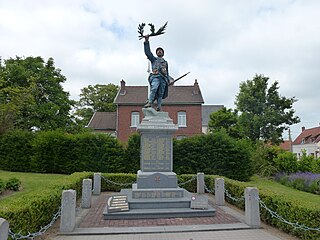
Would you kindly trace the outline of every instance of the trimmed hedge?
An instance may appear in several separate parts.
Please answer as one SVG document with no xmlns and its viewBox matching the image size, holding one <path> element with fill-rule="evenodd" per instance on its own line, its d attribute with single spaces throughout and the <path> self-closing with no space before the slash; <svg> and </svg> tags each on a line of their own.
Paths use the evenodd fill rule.
<svg viewBox="0 0 320 240">
<path fill-rule="evenodd" d="M 242 181 L 248 181 L 253 174 L 253 165 L 250 156 L 251 143 L 247 141 L 232 138 L 224 132 L 220 131 L 213 134 L 200 135 L 192 137 L 174 141 L 174 161 L 174 171 L 178 174 L 184 174 L 198 172 L 203 172 L 206 174 L 213 174 L 226 176 L 226 177 Z"/>
<path fill-rule="evenodd" d="M 136 173 L 139 168 L 140 158 L 140 136 L 134 133 L 129 139 L 127 146 L 125 147 L 115 138 L 107 134 L 102 134 L 82 133 L 73 135 L 58 131 L 39 132 L 33 133 L 18 131 L 14 131 L 0 136 L 0 168 L 4 170 L 13 171 L 21 171 L 47 173 L 60 173 L 67 174 L 84 171 L 116 173 Z M 243 140 L 237 140 L 230 137 L 224 132 L 216 132 L 215 134 L 201 135 L 181 140 L 174 140 L 173 146 L 174 170 L 177 174 L 185 174 L 197 172 L 203 172 L 206 174 L 216 174 L 239 180 L 246 181 L 253 175 L 253 167 L 250 156 L 250 151 L 251 147 L 250 143 Z"/>
<path fill-rule="evenodd" d="M 274 192 L 270 189 L 271 190 L 263 189 L 259 189 L 259 196 L 261 200 L 265 203 L 268 208 L 277 213 L 289 222 L 296 223 L 298 222 L 300 225 L 304 225 L 313 228 L 319 228 L 320 210 L 320 206 L 316 208 L 314 207 L 308 207 L 299 202 L 289 201 L 282 193 L 278 192 Z M 288 233 L 295 235 L 302 239 L 320 239 L 320 233 L 315 231 L 305 231 L 300 229 L 296 229 L 290 225 L 284 223 L 277 219 L 272 217 L 270 213 L 265 209 L 260 207 L 260 213 L 261 219 L 265 222 L 278 228 Z M 240 198 L 244 196 L 244 191 L 246 187 L 253 187 L 251 183 L 241 182 L 230 179 L 224 177 L 225 181 L 225 188 L 233 197 Z M 209 189 L 213 189 L 214 183 L 214 179 L 218 176 L 205 176 L 205 182 Z M 226 197 L 226 201 L 244 210 L 245 206 L 245 201 L 236 202 Z"/>
<path fill-rule="evenodd" d="M 71 135 L 60 131 L 52 131 L 32 133 L 21 131 L 13 131 L 7 134 L 0 135 L 0 168 L 9 171 L 31 172 L 50 173 L 58 173 L 69 174 L 75 172 L 88 171 L 111 172 L 122 172 L 126 167 L 123 163 L 124 148 L 117 139 L 107 134 L 100 134 L 84 133 Z"/>
<path fill-rule="evenodd" d="M 32 193 L 26 194 L 20 197 L 14 198 L 9 202 L 5 204 L 0 204 L 0 216 L 8 221 L 11 229 L 13 232 L 17 233 L 21 231 L 22 234 L 26 234 L 29 232 L 35 232 L 39 231 L 41 227 L 47 225 L 51 221 L 53 216 L 57 211 L 61 203 L 62 190 L 73 189 L 77 190 L 77 198 L 81 196 L 82 190 L 82 179 L 88 178 L 92 178 L 92 173 L 84 172 L 80 173 L 77 173 L 61 178 L 42 192 Z"/>
<path fill-rule="evenodd" d="M 0 136 L 0 165 L 1 169 L 9 171 L 29 172 L 31 169 L 31 158 L 33 150 L 32 147 L 32 142 L 35 137 L 35 133 L 19 130 L 15 130 L 17 131 L 12 131 Z"/>
</svg>

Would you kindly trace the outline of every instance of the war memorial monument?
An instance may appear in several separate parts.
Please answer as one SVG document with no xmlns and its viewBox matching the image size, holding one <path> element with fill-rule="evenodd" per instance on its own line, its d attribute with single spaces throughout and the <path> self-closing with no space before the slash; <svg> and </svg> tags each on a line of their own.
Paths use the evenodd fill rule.
<svg viewBox="0 0 320 240">
<path fill-rule="evenodd" d="M 154 57 L 150 50 L 149 43 L 149 37 L 163 34 L 167 23 L 156 32 L 152 23 L 148 25 L 151 27 L 151 34 L 147 35 L 143 35 L 144 24 L 139 25 L 138 29 L 140 39 L 145 38 L 144 46 L 145 52 L 152 65 L 152 71 L 149 76 L 150 94 L 147 103 L 142 110 L 144 115 L 142 122 L 137 126 L 137 130 L 140 134 L 141 138 L 140 159 L 140 169 L 137 174 L 137 179 L 136 183 L 132 184 L 132 189 L 122 189 L 119 194 L 115 194 L 109 198 L 103 214 L 105 219 L 128 219 L 151 218 L 193 217 L 206 217 L 215 215 L 215 209 L 208 205 L 208 200 L 206 196 L 202 194 L 193 194 L 178 186 L 178 181 L 177 176 L 173 171 L 173 133 L 178 130 L 177 126 L 169 116 L 167 112 L 163 112 L 161 108 L 161 100 L 167 96 L 168 85 L 174 82 L 169 76 L 167 62 L 163 59 L 164 51 L 162 48 L 157 48 L 156 53 L 158 57 Z M 157 104 L 156 111 L 153 107 L 156 100 Z"/>
</svg>

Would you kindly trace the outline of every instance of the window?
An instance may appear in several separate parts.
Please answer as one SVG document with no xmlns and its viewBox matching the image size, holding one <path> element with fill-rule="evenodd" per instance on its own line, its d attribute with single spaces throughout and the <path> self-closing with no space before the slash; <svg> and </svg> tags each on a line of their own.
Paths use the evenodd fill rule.
<svg viewBox="0 0 320 240">
<path fill-rule="evenodd" d="M 131 115 L 131 127 L 137 127 L 137 126 L 139 123 L 140 115 L 139 117 L 139 112 L 132 112 Z"/>
<path fill-rule="evenodd" d="M 183 135 L 179 135 L 179 137 L 178 135 L 176 139 L 179 140 L 186 138 L 187 137 Z"/>
<path fill-rule="evenodd" d="M 184 127 L 188 126 L 186 124 L 186 112 L 184 112 L 180 111 L 179 113 L 178 111 L 178 127 Z"/>
</svg>

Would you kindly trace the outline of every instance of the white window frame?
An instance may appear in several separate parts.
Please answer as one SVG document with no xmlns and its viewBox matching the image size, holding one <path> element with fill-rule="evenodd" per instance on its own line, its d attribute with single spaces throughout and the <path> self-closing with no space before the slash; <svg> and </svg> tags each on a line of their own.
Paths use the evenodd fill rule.
<svg viewBox="0 0 320 240">
<path fill-rule="evenodd" d="M 140 122 L 140 113 L 135 111 L 136 112 L 131 112 L 131 127 L 137 127 L 137 126 Z"/>
<path fill-rule="evenodd" d="M 179 111 L 177 115 L 178 119 L 178 127 L 187 127 L 186 121 L 187 122 L 186 112 L 184 111 Z"/>
</svg>

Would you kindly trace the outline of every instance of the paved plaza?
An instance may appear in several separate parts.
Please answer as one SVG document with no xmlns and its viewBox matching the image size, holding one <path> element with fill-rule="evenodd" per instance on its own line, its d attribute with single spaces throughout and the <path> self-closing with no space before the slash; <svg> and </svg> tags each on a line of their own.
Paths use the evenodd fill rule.
<svg viewBox="0 0 320 240">
<path fill-rule="evenodd" d="M 77 222 L 76 229 L 72 233 L 65 235 L 59 234 L 51 239 L 58 240 L 70 240 L 77 239 L 100 240 L 98 239 L 122 240 L 126 239 L 131 240 L 195 240 L 219 239 L 230 240 L 235 239 L 240 240 L 244 239 L 249 240 L 253 239 L 266 240 L 274 240 L 297 239 L 267 226 L 258 229 L 250 227 L 244 223 L 244 213 L 235 209 L 229 205 L 220 207 L 215 205 L 213 196 L 209 195 L 209 202 L 217 211 L 215 217 L 178 218 L 156 219 L 120 220 L 104 220 L 102 214 L 105 206 L 108 193 L 104 193 L 99 196 L 94 196 L 91 209 L 77 209 Z"/>
</svg>

